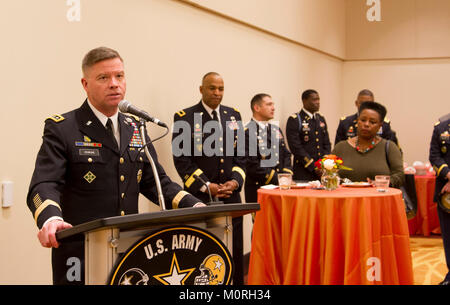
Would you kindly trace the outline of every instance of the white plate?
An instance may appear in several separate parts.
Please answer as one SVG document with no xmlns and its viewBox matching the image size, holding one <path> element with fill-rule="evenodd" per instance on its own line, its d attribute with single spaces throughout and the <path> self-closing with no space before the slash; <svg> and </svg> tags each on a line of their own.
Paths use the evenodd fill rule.
<svg viewBox="0 0 450 305">
<path fill-rule="evenodd" d="M 347 187 L 370 187 L 373 185 L 367 182 L 353 182 L 351 183 L 345 183 L 341 184 L 342 186 Z"/>
<path fill-rule="evenodd" d="M 294 189 L 310 188 L 312 186 L 308 183 L 296 183 L 295 185 L 291 185 L 291 188 Z"/>
</svg>

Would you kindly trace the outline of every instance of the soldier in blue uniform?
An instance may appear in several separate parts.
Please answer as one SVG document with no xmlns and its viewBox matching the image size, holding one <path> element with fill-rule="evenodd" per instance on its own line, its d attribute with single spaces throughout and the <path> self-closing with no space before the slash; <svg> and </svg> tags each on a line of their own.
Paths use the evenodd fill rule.
<svg viewBox="0 0 450 305">
<path fill-rule="evenodd" d="M 174 123 L 172 143 L 172 150 L 175 167 L 184 183 L 184 189 L 200 199 L 206 203 L 210 201 L 208 191 L 208 187 L 212 196 L 219 199 L 225 203 L 241 203 L 240 192 L 245 182 L 245 156 L 244 129 L 239 111 L 233 108 L 221 105 L 224 92 L 224 83 L 222 77 L 217 72 L 210 72 L 203 77 L 200 89 L 202 100 L 198 103 L 174 114 Z M 243 284 L 243 264 L 242 260 L 243 252 L 242 217 L 233 218 L 233 256 L 235 264 L 235 271 L 233 283 L 238 285 Z"/>
<path fill-rule="evenodd" d="M 353 137 L 357 135 L 357 123 L 358 113 L 357 113 L 341 118 L 336 132 L 335 145 L 341 141 L 346 140 Z M 390 124 L 390 119 L 385 118 L 381 127 L 379 131 L 378 130 L 378 135 L 383 138 L 392 141 L 398 145 L 398 140 L 395 131 L 391 129 Z M 372 92 L 367 89 L 359 91 L 355 104 L 358 110 L 362 102 L 369 101 L 374 101 L 374 96 Z"/>
<path fill-rule="evenodd" d="M 300 112 L 291 115 L 288 119 L 286 127 L 286 137 L 289 145 L 289 149 L 294 156 L 294 161 L 293 168 L 295 180 L 311 181 L 320 179 L 320 174 L 315 168 L 314 163 L 325 155 L 330 153 L 331 149 L 331 145 L 325 119 L 319 112 L 320 104 L 320 98 L 318 92 L 310 89 L 302 92 L 302 97 L 303 107 Z"/>
<path fill-rule="evenodd" d="M 436 173 L 436 180 L 434 197 L 434 201 L 438 203 L 438 213 L 446 258 L 447 267 L 450 271 L 450 171 L 449 167 L 450 161 L 450 118 L 443 118 L 435 124 L 430 145 L 429 159 Z M 443 285 L 450 285 L 450 272 L 449 270 L 444 280 L 440 283 Z"/>
<path fill-rule="evenodd" d="M 84 58 L 82 83 L 87 95 L 87 99 L 80 108 L 60 115 L 54 115 L 45 121 L 43 143 L 38 153 L 35 167 L 27 197 L 27 203 L 39 228 L 38 237 L 43 247 L 52 247 L 53 283 L 58 284 L 84 284 L 84 236 L 76 237 L 71 240 L 60 244 L 56 240 L 54 232 L 100 218 L 138 213 L 138 196 L 140 192 L 154 202 L 158 202 L 153 173 L 149 162 L 142 150 L 142 140 L 137 130 L 138 122 L 134 117 L 126 116 L 118 112 L 118 103 L 125 97 L 126 85 L 122 60 L 117 51 L 102 47 L 91 50 Z M 167 209 L 205 205 L 200 200 L 189 194 L 167 176 L 158 161 L 154 146 L 148 146 L 157 166 L 166 203 Z M 80 276 L 69 279 L 66 274 L 70 266 L 68 259 L 78 258 L 80 264 Z M 145 134 L 148 144 L 151 139 Z"/>
<path fill-rule="evenodd" d="M 280 128 L 276 125 L 269 123 L 269 120 L 273 119 L 275 108 L 271 96 L 267 94 L 256 94 L 251 101 L 251 107 L 253 115 L 251 121 L 247 124 L 245 129 L 246 145 L 246 173 L 247 177 L 245 181 L 245 198 L 246 202 L 257 202 L 257 191 L 260 186 L 271 184 L 278 184 L 277 173 L 288 173 L 293 174 L 291 162 L 291 154 L 286 146 L 284 138 Z"/>
</svg>

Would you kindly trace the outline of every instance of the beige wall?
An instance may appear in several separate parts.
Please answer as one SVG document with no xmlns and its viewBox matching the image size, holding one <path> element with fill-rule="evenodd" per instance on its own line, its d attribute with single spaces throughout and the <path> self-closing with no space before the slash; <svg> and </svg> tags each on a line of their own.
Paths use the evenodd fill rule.
<svg viewBox="0 0 450 305">
<path fill-rule="evenodd" d="M 424 162 L 428 161 L 429 147 L 434 124 L 442 114 L 450 112 L 449 104 L 445 96 L 448 86 L 448 75 L 450 75 L 450 59 L 424 60 L 370 61 L 346 62 L 343 69 L 344 74 L 343 85 L 343 100 L 342 115 L 356 111 L 354 104 L 358 91 L 363 88 L 369 88 L 374 92 L 376 100 L 388 107 L 387 117 L 391 120 L 391 126 L 396 132 L 404 154 L 404 161 L 411 165 L 414 161 L 419 160 Z"/>
<path fill-rule="evenodd" d="M 366 17 L 366 13 L 369 8 L 364 0 L 346 0 L 346 40 L 346 59 L 385 59 L 450 57 L 450 11 L 450 1 L 446 0 L 381 0 L 381 22 L 369 22 Z"/>
<path fill-rule="evenodd" d="M 355 111 L 354 102 L 357 92 L 365 87 L 374 90 L 376 100 L 387 106 L 393 129 L 397 131 L 400 144 L 404 152 L 404 160 L 410 164 L 417 160 L 428 161 L 428 151 L 433 126 L 440 116 L 450 112 L 450 107 L 443 94 L 448 86 L 448 77 L 450 73 L 450 6 L 449 0 L 381 0 L 381 22 L 369 22 L 366 17 L 366 13 L 369 8 L 363 0 L 346 0 L 346 59 L 343 65 L 344 74 L 342 92 L 343 96 L 342 115 Z"/>
<path fill-rule="evenodd" d="M 81 1 L 81 22 L 68 22 L 66 18 L 68 7 L 65 1 L 3 1 L 0 13 L 2 73 L 0 77 L 3 90 L 3 109 L 0 113 L 0 124 L 2 149 L 0 153 L 0 181 L 14 180 L 14 206 L 0 209 L 0 284 L 45 284 L 51 282 L 50 250 L 41 248 L 36 238 L 37 229 L 25 203 L 25 199 L 41 138 L 45 118 L 56 113 L 63 113 L 80 106 L 85 96 L 80 83 L 80 63 L 84 54 L 91 48 L 104 45 L 118 49 L 125 60 L 126 74 L 128 84 L 127 99 L 164 121 L 172 124 L 173 113 L 200 100 L 198 89 L 202 75 L 209 71 L 221 72 L 225 81 L 226 91 L 223 103 L 238 108 L 247 121 L 250 117 L 249 100 L 257 92 L 267 92 L 273 96 L 277 107 L 276 119 L 280 121 L 283 129 L 288 116 L 300 108 L 300 92 L 307 88 L 314 88 L 321 92 L 323 113 L 328 117 L 336 117 L 340 103 L 343 69 L 341 61 L 297 44 L 177 1 L 166 0 L 128 1 L 111 0 Z M 155 145 L 162 163 L 171 177 L 180 182 L 173 165 L 169 136 Z M 342 27 L 341 10 L 332 14 L 337 23 L 332 27 Z M 149 125 L 150 134 L 157 135 L 163 130 Z M 330 130 L 336 130 L 337 118 L 330 120 Z M 313 14 L 320 14 L 313 6 Z"/>
<path fill-rule="evenodd" d="M 247 23 L 251 25 L 277 34 L 310 47 L 333 55 L 342 59 L 345 57 L 345 30 L 346 22 L 345 5 L 344 1 L 335 0 L 245 0 L 186 0 L 186 2 L 190 2 L 234 18 Z"/>
</svg>

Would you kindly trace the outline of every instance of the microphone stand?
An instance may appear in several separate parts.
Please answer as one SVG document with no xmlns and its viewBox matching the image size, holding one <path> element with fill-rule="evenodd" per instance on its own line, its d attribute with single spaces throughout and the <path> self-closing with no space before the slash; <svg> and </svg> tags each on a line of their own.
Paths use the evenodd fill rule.
<svg viewBox="0 0 450 305">
<path fill-rule="evenodd" d="M 139 123 L 140 121 L 140 125 L 139 128 L 141 137 L 143 142 L 145 154 L 150 162 L 155 179 L 157 190 L 158 195 L 158 199 L 161 211 L 165 211 L 166 210 L 164 198 L 162 192 L 162 190 L 159 175 L 155 164 L 153 158 L 152 158 L 147 146 L 145 135 L 145 123 L 146 123 L 145 119 L 140 118 Z"/>
</svg>

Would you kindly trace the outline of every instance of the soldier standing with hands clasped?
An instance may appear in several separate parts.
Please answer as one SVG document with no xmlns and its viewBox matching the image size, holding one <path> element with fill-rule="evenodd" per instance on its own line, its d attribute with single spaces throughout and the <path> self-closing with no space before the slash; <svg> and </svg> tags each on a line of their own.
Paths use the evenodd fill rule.
<svg viewBox="0 0 450 305">
<path fill-rule="evenodd" d="M 325 155 L 330 153 L 331 149 L 331 145 L 325 119 L 319 112 L 320 104 L 320 98 L 317 91 L 310 89 L 302 92 L 302 97 L 303 107 L 300 112 L 291 115 L 288 119 L 286 127 L 286 137 L 289 145 L 289 149 L 294 156 L 294 162 L 293 167 L 295 180 L 303 180 L 308 181 L 320 179 L 320 173 L 314 168 L 314 163 Z"/>
</svg>

